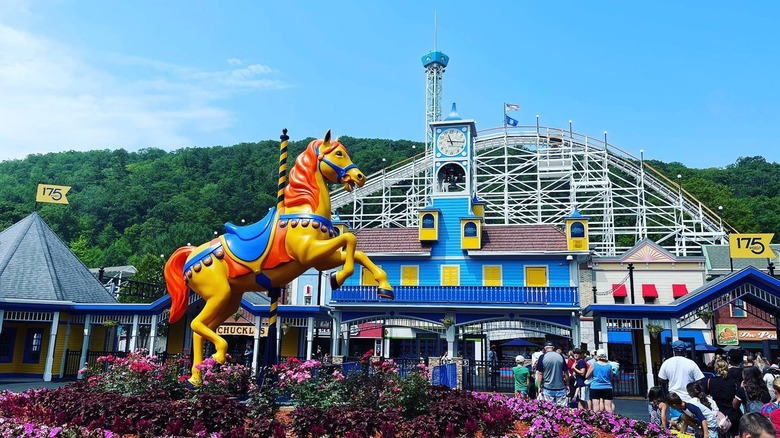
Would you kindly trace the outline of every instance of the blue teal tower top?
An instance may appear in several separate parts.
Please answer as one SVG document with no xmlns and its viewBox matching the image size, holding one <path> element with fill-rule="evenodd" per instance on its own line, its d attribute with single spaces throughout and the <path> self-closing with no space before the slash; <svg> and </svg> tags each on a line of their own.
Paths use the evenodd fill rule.
<svg viewBox="0 0 780 438">
<path fill-rule="evenodd" d="M 428 67 L 430 65 L 434 64 L 438 64 L 442 66 L 442 67 L 446 67 L 450 58 L 441 51 L 432 51 L 422 57 L 422 62 L 424 67 Z"/>
</svg>

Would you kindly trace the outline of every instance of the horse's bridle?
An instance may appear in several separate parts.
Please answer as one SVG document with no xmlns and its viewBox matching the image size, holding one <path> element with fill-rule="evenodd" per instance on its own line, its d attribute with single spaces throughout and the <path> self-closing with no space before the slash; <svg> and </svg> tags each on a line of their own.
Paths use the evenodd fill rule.
<svg viewBox="0 0 780 438">
<path fill-rule="evenodd" d="M 336 173 L 338 178 L 337 183 L 341 183 L 343 178 L 344 178 L 349 170 L 358 167 L 353 163 L 349 164 L 348 166 L 344 167 L 339 166 L 328 160 L 324 157 L 334 149 L 340 145 L 337 144 L 332 146 L 321 154 L 319 152 L 319 147 L 318 145 L 316 151 L 319 163 L 318 167 L 323 163 L 327 164 Z"/>
</svg>

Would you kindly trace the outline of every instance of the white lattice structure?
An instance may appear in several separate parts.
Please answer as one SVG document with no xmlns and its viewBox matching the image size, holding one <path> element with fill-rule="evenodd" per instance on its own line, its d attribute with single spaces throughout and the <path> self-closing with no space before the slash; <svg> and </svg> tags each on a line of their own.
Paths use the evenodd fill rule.
<svg viewBox="0 0 780 438">
<path fill-rule="evenodd" d="M 686 192 L 679 183 L 665 177 L 638 158 L 604 141 L 563 129 L 531 126 L 506 129 L 498 128 L 481 131 L 475 145 L 475 186 L 478 197 L 487 202 L 485 216 L 487 224 L 562 224 L 575 205 L 583 215 L 591 217 L 589 229 L 591 248 L 597 255 L 614 256 L 632 247 L 636 241 L 647 237 L 679 256 L 701 254 L 700 245 L 720 243 L 727 233 L 733 232 L 716 213 Z M 340 209 L 341 218 L 350 221 L 354 228 L 416 226 L 417 210 L 429 203 L 431 156 L 428 152 L 370 175 L 364 187 L 351 193 L 339 189 L 332 191 L 332 207 Z"/>
</svg>

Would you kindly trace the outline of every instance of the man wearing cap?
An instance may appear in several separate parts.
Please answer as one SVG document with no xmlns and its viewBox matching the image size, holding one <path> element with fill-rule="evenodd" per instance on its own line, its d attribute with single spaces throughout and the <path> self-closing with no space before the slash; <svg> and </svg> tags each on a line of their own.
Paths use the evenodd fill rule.
<svg viewBox="0 0 780 438">
<path fill-rule="evenodd" d="M 536 372 L 538 385 L 541 389 L 538 399 L 550 401 L 559 406 L 568 406 L 568 392 L 567 381 L 568 371 L 564 357 L 560 354 L 554 352 L 554 344 L 550 341 L 545 343 L 545 352 L 540 358 L 537 363 Z"/>
<path fill-rule="evenodd" d="M 673 357 L 669 358 L 662 363 L 658 376 L 661 385 L 668 385 L 668 391 L 676 393 L 685 403 L 693 401 L 687 390 L 687 384 L 704 379 L 704 375 L 695 362 L 685 356 L 685 350 L 691 346 L 687 343 L 677 340 L 671 344 L 674 353 Z"/>
<path fill-rule="evenodd" d="M 517 355 L 515 359 L 516 365 L 512 369 L 515 379 L 515 397 L 526 399 L 528 398 L 528 391 L 530 376 L 530 371 L 525 365 L 524 367 L 525 359 L 522 355 Z"/>
</svg>

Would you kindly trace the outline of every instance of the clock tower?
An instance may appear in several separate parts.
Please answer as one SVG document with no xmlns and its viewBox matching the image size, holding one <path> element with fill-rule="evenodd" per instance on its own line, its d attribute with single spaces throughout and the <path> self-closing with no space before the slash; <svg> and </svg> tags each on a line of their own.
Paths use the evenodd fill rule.
<svg viewBox="0 0 780 438">
<path fill-rule="evenodd" d="M 429 123 L 433 134 L 433 195 L 437 197 L 466 197 L 470 199 L 473 195 L 473 172 L 474 140 L 476 136 L 475 120 L 464 120 L 457 114 L 455 102 L 453 103 L 452 110 L 446 119 Z"/>
</svg>

